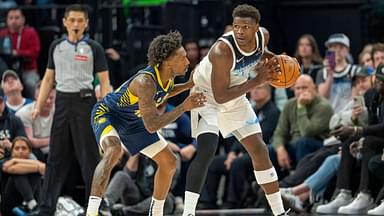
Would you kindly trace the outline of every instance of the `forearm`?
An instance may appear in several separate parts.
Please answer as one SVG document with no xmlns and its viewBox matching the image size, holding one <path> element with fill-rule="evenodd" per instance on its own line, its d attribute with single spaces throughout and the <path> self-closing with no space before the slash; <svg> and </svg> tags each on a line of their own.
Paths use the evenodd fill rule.
<svg viewBox="0 0 384 216">
<path fill-rule="evenodd" d="M 109 76 L 109 72 L 107 71 L 101 71 L 103 72 L 99 72 L 98 74 L 100 82 L 100 86 L 101 96 L 104 97 L 110 92 L 111 92 L 111 88 Z"/>
<path fill-rule="evenodd" d="M 18 162 L 12 165 L 8 168 L 6 170 L 7 173 L 14 174 L 20 174 L 39 173 L 40 170 L 43 169 L 45 170 L 45 165 L 42 163 L 37 161 L 27 160 L 18 160 Z"/>
<path fill-rule="evenodd" d="M 45 75 L 42 81 L 39 93 L 36 104 L 36 108 L 40 111 L 44 105 L 49 95 L 49 94 L 53 87 L 54 82 L 53 77 L 53 75 Z M 45 72 L 48 73 L 54 73 L 52 72 Z"/>
<path fill-rule="evenodd" d="M 330 90 L 333 82 L 333 78 L 327 78 L 325 82 L 321 83 L 319 86 L 319 95 L 325 98 L 329 99 L 330 95 Z"/>
<path fill-rule="evenodd" d="M 174 121 L 185 112 L 184 107 L 183 109 L 183 104 L 181 104 L 171 111 L 169 112 L 167 112 L 161 115 L 158 115 L 154 117 L 145 118 L 144 120 L 144 124 L 146 128 L 150 133 L 154 133 L 170 123 Z"/>
<path fill-rule="evenodd" d="M 28 137 L 28 139 L 29 139 L 31 143 L 33 148 L 40 148 L 48 146 L 49 144 L 50 139 L 48 138 L 40 138 Z"/>
<path fill-rule="evenodd" d="M 250 91 L 253 88 L 261 84 L 263 83 L 259 81 L 258 81 L 256 76 L 256 78 L 249 80 L 244 83 L 240 85 L 234 86 L 226 89 L 225 91 L 221 92 L 215 92 L 214 90 L 214 96 L 216 101 L 221 104 L 225 103 L 243 95 Z"/>
<path fill-rule="evenodd" d="M 384 127 L 384 123 L 380 123 L 380 124 L 371 125 L 363 128 L 363 136 L 379 136 L 383 137 L 384 135 L 383 136 Z"/>
<path fill-rule="evenodd" d="M 173 89 L 169 95 L 168 94 L 168 98 L 175 96 L 193 87 L 193 84 L 191 83 L 186 82 L 186 83 L 179 84 L 175 85 Z"/>
</svg>

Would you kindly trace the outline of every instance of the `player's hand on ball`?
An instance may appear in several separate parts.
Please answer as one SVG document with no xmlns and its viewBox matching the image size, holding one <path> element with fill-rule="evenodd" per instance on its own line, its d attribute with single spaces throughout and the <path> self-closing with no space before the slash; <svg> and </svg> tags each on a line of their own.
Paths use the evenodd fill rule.
<svg viewBox="0 0 384 216">
<path fill-rule="evenodd" d="M 262 83 L 267 82 L 271 82 L 277 79 L 277 76 L 280 71 L 280 67 L 278 63 L 277 64 L 277 59 L 271 58 L 273 59 L 266 59 L 260 62 L 256 65 L 254 70 L 257 75 L 256 74 L 256 79 L 258 79 L 258 81 Z"/>
<path fill-rule="evenodd" d="M 193 109 L 194 108 L 200 107 L 204 106 L 207 100 L 203 93 L 192 93 L 182 104 L 185 111 L 189 111 Z"/>
</svg>

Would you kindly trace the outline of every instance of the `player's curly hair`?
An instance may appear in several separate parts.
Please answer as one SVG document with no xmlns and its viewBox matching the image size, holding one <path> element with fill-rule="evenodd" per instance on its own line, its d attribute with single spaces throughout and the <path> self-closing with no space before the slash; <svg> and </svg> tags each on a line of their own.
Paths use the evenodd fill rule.
<svg viewBox="0 0 384 216">
<path fill-rule="evenodd" d="M 160 65 L 162 62 L 173 54 L 173 52 L 180 48 L 182 45 L 182 35 L 177 31 L 172 31 L 165 35 L 160 35 L 153 39 L 149 46 L 148 51 L 147 57 L 148 61 L 148 64 L 152 66 Z"/>
<path fill-rule="evenodd" d="M 260 14 L 259 10 L 255 7 L 247 4 L 240 4 L 242 5 L 238 5 L 233 11 L 232 15 L 233 19 L 236 17 L 246 18 L 250 18 L 254 19 L 258 24 L 260 21 Z"/>
</svg>

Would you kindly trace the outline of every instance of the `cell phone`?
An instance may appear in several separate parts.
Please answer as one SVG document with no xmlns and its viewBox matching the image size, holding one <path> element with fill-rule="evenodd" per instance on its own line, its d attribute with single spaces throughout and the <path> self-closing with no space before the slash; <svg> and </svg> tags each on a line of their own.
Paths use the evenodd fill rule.
<svg viewBox="0 0 384 216">
<path fill-rule="evenodd" d="M 325 56 L 331 69 L 334 70 L 336 66 L 335 53 L 334 51 L 327 51 L 326 54 L 326 56 Z"/>
<path fill-rule="evenodd" d="M 365 103 L 364 98 L 363 96 L 355 96 L 353 99 L 353 107 L 365 107 Z"/>
</svg>

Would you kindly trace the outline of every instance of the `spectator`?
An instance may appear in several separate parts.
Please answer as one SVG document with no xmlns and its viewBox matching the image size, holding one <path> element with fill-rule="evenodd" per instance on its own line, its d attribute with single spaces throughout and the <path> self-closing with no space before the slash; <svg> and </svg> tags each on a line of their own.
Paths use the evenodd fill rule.
<svg viewBox="0 0 384 216">
<path fill-rule="evenodd" d="M 298 61 L 301 67 L 300 66 L 301 72 L 301 74 L 307 74 L 311 76 L 313 80 L 316 80 L 317 74 L 319 70 L 323 67 L 322 64 L 322 59 L 320 55 L 317 43 L 315 38 L 310 34 L 305 34 L 301 36 L 297 42 L 296 50 L 294 56 Z"/>
<path fill-rule="evenodd" d="M 376 69 L 380 64 L 384 64 L 384 43 L 375 43 L 377 44 L 373 44 L 372 50 L 371 52 L 371 56 L 373 64 L 373 67 Z"/>
<path fill-rule="evenodd" d="M 382 132 L 384 129 L 384 117 L 383 113 L 384 103 L 382 99 L 384 95 L 384 65 L 380 65 L 376 71 L 375 89 L 372 89 L 365 94 L 365 99 L 369 114 L 369 125 L 365 127 L 351 127 L 345 126 L 338 129 L 332 133 L 346 140 L 343 144 L 342 149 L 342 154 L 340 168 L 338 172 L 337 184 L 336 186 L 340 191 L 334 200 L 327 204 L 319 206 L 315 212 L 331 214 L 335 213 L 346 214 L 366 214 L 369 209 L 373 206 L 373 202 L 372 198 L 375 194 L 373 188 L 373 179 L 368 170 L 368 163 L 372 156 L 381 153 L 384 146 L 384 140 L 382 137 Z M 362 153 L 361 161 L 360 182 L 357 196 L 352 202 L 352 182 L 354 167 L 356 160 L 360 160 L 359 153 Z M 349 140 L 345 138 L 350 137 Z"/>
<path fill-rule="evenodd" d="M 39 205 L 40 209 L 31 215 L 53 215 L 55 211 L 57 200 L 60 193 L 66 177 L 70 171 L 71 165 L 68 161 L 78 161 L 80 165 L 82 177 L 85 183 L 85 200 L 88 200 L 94 171 L 100 156 L 98 148 L 91 126 L 91 111 L 96 101 L 92 83 L 94 79 L 94 75 L 98 75 L 100 81 L 102 96 L 106 95 L 110 88 L 107 66 L 104 51 L 100 44 L 83 34 L 88 26 L 88 14 L 86 9 L 80 5 L 70 5 L 66 9 L 63 22 L 68 34 L 63 38 L 58 39 L 51 43 L 47 68 L 42 82 L 39 94 L 33 114 L 33 120 L 41 113 L 51 90 L 56 81 L 57 96 L 55 103 L 55 111 L 51 133 L 49 154 L 42 192 L 42 201 Z"/>
<path fill-rule="evenodd" d="M 332 153 L 332 149 L 337 150 L 330 145 L 334 145 L 338 146 L 341 142 L 334 137 L 332 137 L 324 140 L 324 146 L 328 147 L 329 156 L 324 155 L 326 159 L 321 164 L 320 168 L 310 176 L 305 179 L 303 183 L 287 188 L 282 189 L 282 193 L 286 198 L 290 199 L 296 209 L 303 209 L 303 205 L 310 197 L 310 204 L 318 200 L 323 199 L 324 193 L 328 185 L 328 183 L 337 173 L 341 158 L 341 154 Z M 367 90 L 371 88 L 370 76 L 367 68 L 361 68 L 354 78 L 354 83 L 355 93 L 352 100 L 347 104 L 344 107 L 340 112 L 333 115 L 330 121 L 330 128 L 331 130 L 342 125 L 347 126 L 366 126 L 368 123 L 368 111 L 364 104 L 363 98 L 361 98 Z M 292 175 L 300 175 L 304 169 L 300 169 Z M 315 161 L 311 161 L 311 165 L 314 165 Z M 320 154 L 320 151 L 315 153 Z"/>
<path fill-rule="evenodd" d="M 2 197 L 1 210 L 6 215 L 12 215 L 12 209 L 17 206 L 21 206 L 23 202 L 22 210 L 28 212 L 36 208 L 37 206 L 38 195 L 40 190 L 41 176 L 45 171 L 45 164 L 35 159 L 32 153 L 32 148 L 28 139 L 24 137 L 17 137 L 12 141 L 11 153 L 11 157 L 5 160 L 5 161 L 2 165 L 2 171 L 4 172 L 2 176 L 2 185 L 4 182 L 4 188 L 2 188 Z"/>
<path fill-rule="evenodd" d="M 11 113 L 7 107 L 6 106 L 4 100 L 4 96 L 2 91 L 0 91 L 0 146 L 0 157 L 2 153 L 2 157 L 1 158 L 9 156 L 9 152 L 12 146 L 11 141 L 12 140 L 17 136 L 26 136 L 24 128 L 22 123 L 20 119 Z"/>
<path fill-rule="evenodd" d="M 21 9 L 16 7 L 9 10 L 7 14 L 7 27 L 0 31 L 0 37 L 10 37 L 12 46 L 11 57 L 18 57 L 22 59 L 22 68 L 12 68 L 18 70 L 22 73 L 22 80 L 25 88 L 26 97 L 32 98 L 34 94 L 34 90 L 36 85 L 40 79 L 38 72 L 37 63 L 37 59 L 39 55 L 40 49 L 40 40 L 38 35 L 36 31 L 33 27 L 29 27 L 25 25 L 25 17 Z"/>
<path fill-rule="evenodd" d="M 273 136 L 273 148 L 270 148 L 271 159 L 275 166 L 288 170 L 292 169 L 298 161 L 307 154 L 315 151 L 323 146 L 323 139 L 327 137 L 329 131 L 328 127 L 329 121 L 333 113 L 331 106 L 326 100 L 317 95 L 315 85 L 312 79 L 309 75 L 301 75 L 296 82 L 294 87 L 295 97 L 289 100 L 285 106 L 280 116 L 278 124 Z"/>
<path fill-rule="evenodd" d="M 356 73 L 358 66 L 347 63 L 347 56 L 349 52 L 350 44 L 349 38 L 344 34 L 340 33 L 336 33 L 329 36 L 328 40 L 325 43 L 325 45 L 330 52 L 334 53 L 334 55 L 329 55 L 330 59 L 325 59 L 324 64 L 325 66 L 323 70 L 318 73 L 316 80 L 318 87 L 319 95 L 328 98 L 335 112 L 339 112 L 342 107 L 350 100 L 352 92 L 352 78 Z"/>
<path fill-rule="evenodd" d="M 371 54 L 372 52 L 373 45 L 371 44 L 366 44 L 362 50 L 359 55 L 359 65 L 366 66 L 364 67 L 369 67 L 373 68 L 373 62 Z"/>
<path fill-rule="evenodd" d="M 35 154 L 38 158 L 40 160 L 45 162 L 48 156 L 49 147 L 51 130 L 54 112 L 54 103 L 56 95 L 56 90 L 52 89 L 44 105 L 39 117 L 37 117 L 33 122 L 32 117 L 32 113 L 35 106 L 36 102 L 31 103 L 25 106 L 16 112 L 16 116 L 18 116 L 23 122 L 28 139 L 29 139 Z M 35 99 L 37 99 L 39 94 L 41 83 L 38 83 L 36 87 L 35 94 Z"/>
<path fill-rule="evenodd" d="M 28 98 L 24 98 L 22 95 L 23 86 L 16 72 L 12 70 L 7 70 L 3 73 L 2 80 L 2 86 L 5 96 L 6 94 L 5 101 L 6 105 L 11 113 L 15 113 L 19 110 L 26 105 L 31 103 L 33 102 L 32 100 Z"/>
<path fill-rule="evenodd" d="M 368 165 L 370 172 L 373 174 L 380 180 L 382 187 L 377 197 L 376 201 L 379 205 L 375 208 L 368 211 L 368 215 L 384 215 L 384 166 L 384 152 L 382 153 L 377 155 L 371 158 Z"/>
<path fill-rule="evenodd" d="M 145 156 L 140 154 L 133 155 L 135 156 L 130 156 L 123 170 L 116 173 L 111 180 L 107 188 L 103 201 L 103 203 L 100 208 L 101 215 L 111 215 L 111 211 L 116 212 L 114 205 L 119 201 L 124 206 L 121 210 L 125 215 L 138 214 L 148 214 L 151 202 L 151 196 L 153 192 L 153 184 L 156 171 L 156 164 L 151 160 Z M 174 199 L 172 195 L 168 193 L 164 206 L 165 214 L 171 214 L 174 207 Z M 176 174 L 174 180 L 178 178 Z"/>
</svg>

